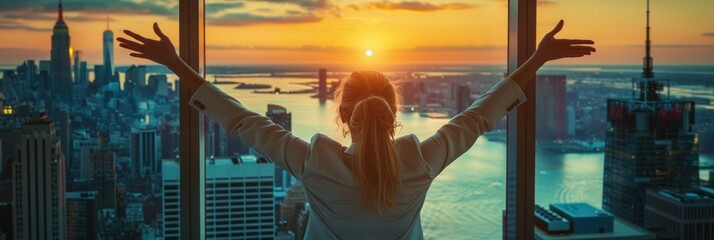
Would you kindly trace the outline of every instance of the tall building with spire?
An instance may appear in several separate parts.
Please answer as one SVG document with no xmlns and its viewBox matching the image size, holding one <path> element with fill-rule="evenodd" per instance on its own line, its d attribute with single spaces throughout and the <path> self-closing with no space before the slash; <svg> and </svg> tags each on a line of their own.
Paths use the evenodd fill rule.
<svg viewBox="0 0 714 240">
<path fill-rule="evenodd" d="M 72 88 L 71 61 L 70 37 L 68 27 L 63 18 L 63 6 L 62 6 L 61 0 L 58 7 L 58 17 L 53 29 L 51 55 L 50 78 L 51 83 L 50 88 L 53 97 L 60 97 L 68 100 L 71 98 Z"/>
<path fill-rule="evenodd" d="M 607 120 L 610 126 L 606 134 L 605 157 L 603 185 L 603 208 L 617 216 L 642 226 L 644 221 L 646 190 L 664 188 L 686 188 L 698 184 L 698 135 L 693 132 L 695 104 L 691 101 L 680 101 L 670 100 L 669 95 L 662 94 L 666 85 L 669 92 L 668 80 L 655 78 L 653 71 L 653 61 L 650 53 L 649 0 L 647 6 L 647 29 L 646 52 L 642 77 L 632 79 L 632 97 L 625 99 L 607 99 Z"/>
<path fill-rule="evenodd" d="M 45 112 L 31 116 L 22 127 L 20 134 L 18 157 L 14 164 L 13 184 L 14 204 L 13 216 L 15 228 L 14 232 L 16 239 L 65 239 L 66 224 L 65 211 L 65 162 L 56 133 L 54 123 L 49 120 Z"/>
<path fill-rule="evenodd" d="M 107 17 L 107 29 L 103 33 L 103 53 L 104 79 L 107 83 L 113 81 L 114 77 L 114 53 L 113 38 L 114 40 L 113 33 L 109 27 L 109 17 Z"/>
</svg>

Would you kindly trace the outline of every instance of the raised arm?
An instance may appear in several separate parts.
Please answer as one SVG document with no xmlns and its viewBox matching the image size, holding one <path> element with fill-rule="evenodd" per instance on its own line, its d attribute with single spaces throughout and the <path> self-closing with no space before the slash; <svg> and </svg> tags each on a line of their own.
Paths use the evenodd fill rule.
<svg viewBox="0 0 714 240">
<path fill-rule="evenodd" d="M 158 25 L 154 23 L 154 30 L 160 40 L 149 39 L 126 29 L 124 32 L 136 40 L 130 40 L 123 38 L 117 38 L 121 47 L 134 51 L 130 56 L 147 59 L 166 66 L 179 76 L 181 82 L 195 93 L 189 101 L 190 105 L 220 124 L 229 133 L 238 135 L 245 144 L 269 158 L 277 165 L 287 170 L 294 176 L 300 179 L 304 168 L 304 162 L 309 153 L 309 144 L 305 142 L 263 116 L 248 110 L 237 100 L 226 94 L 209 82 L 205 81 L 199 74 L 188 66 L 177 54 L 174 46 L 168 37 L 163 34 Z"/>
<path fill-rule="evenodd" d="M 453 161 L 471 148 L 479 136 L 491 130 L 496 122 L 526 100 L 522 90 L 534 76 L 538 69 L 548 61 L 564 58 L 586 56 L 595 51 L 594 47 L 586 46 L 595 43 L 589 40 L 555 39 L 555 35 L 562 29 L 564 23 L 562 19 L 553 30 L 544 36 L 539 45 L 538 49 L 527 61 L 505 79 L 498 83 L 478 99 L 467 109 L 456 116 L 438 130 L 436 134 L 426 139 L 420 143 L 420 149 L 425 160 L 430 169 L 430 173 L 432 177 L 436 176 Z"/>
</svg>

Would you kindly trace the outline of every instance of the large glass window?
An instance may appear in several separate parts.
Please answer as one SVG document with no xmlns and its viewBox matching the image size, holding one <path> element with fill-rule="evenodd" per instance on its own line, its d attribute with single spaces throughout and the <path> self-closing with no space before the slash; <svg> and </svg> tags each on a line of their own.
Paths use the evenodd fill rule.
<svg viewBox="0 0 714 240">
<path fill-rule="evenodd" d="M 177 78 L 164 68 L 146 60 L 129 57 L 129 51 L 119 47 L 115 37 L 127 37 L 121 30 L 129 29 L 147 37 L 156 38 L 151 27 L 152 22 L 158 22 L 166 34 L 178 45 L 178 1 L 52 1 L 0 2 L 0 43 L 2 47 L 0 57 L 0 102 L 3 112 L 0 116 L 0 194 L 1 238 L 32 238 L 36 234 L 48 234 L 38 238 L 77 239 L 136 239 L 178 235 L 178 151 L 179 129 Z M 36 228 L 45 225 L 47 230 Z"/>
<path fill-rule="evenodd" d="M 238 2 L 211 0 L 206 2 L 206 47 L 207 79 L 251 110 L 267 117 L 307 142 L 317 133 L 322 133 L 348 146 L 350 142 L 337 128 L 337 112 L 331 95 L 338 83 L 357 70 L 381 70 L 396 83 L 402 95 L 402 108 L 397 117 L 402 124 L 398 136 L 414 133 L 422 140 L 430 136 L 441 126 L 502 78 L 506 69 L 507 5 L 500 1 L 426 1 L 406 2 L 358 1 Z M 253 232 L 263 234 L 264 228 L 278 236 L 294 234 L 300 240 L 310 212 L 302 185 L 280 169 L 260 166 L 261 171 L 241 172 L 235 162 L 262 162 L 260 155 L 240 142 L 240 138 L 228 134 L 211 121 L 206 121 L 205 129 L 206 177 L 206 234 L 209 238 L 224 233 L 239 236 Z M 494 131 L 480 138 L 474 147 L 452 164 L 434 181 L 420 215 L 426 238 L 449 239 L 496 239 L 501 237 L 505 190 L 505 121 L 498 123 Z M 231 224 L 232 228 L 223 228 L 220 212 L 226 210 L 239 215 L 266 211 L 274 213 L 268 224 Z M 251 199 L 250 189 L 258 196 L 264 187 L 249 187 L 243 185 L 262 178 L 270 179 L 272 198 L 258 201 Z M 245 217 L 246 221 L 262 221 L 269 219 Z M 244 202 L 248 201 L 245 209 L 232 206 Z M 228 173 L 222 170 L 232 167 L 238 170 Z"/>
<path fill-rule="evenodd" d="M 689 238 L 674 230 L 674 224 L 661 221 L 661 212 L 675 209 L 677 198 L 687 199 L 681 195 L 688 192 L 692 198 L 708 196 L 697 190 L 709 176 L 713 160 L 711 147 L 714 142 L 712 132 L 712 85 L 708 82 L 714 79 L 713 52 L 710 35 L 701 30 L 714 28 L 710 21 L 704 21 L 713 3 L 698 1 L 652 1 L 648 7 L 648 1 L 560 1 L 539 4 L 537 24 L 539 37 L 545 34 L 561 19 L 565 19 L 565 27 L 558 37 L 594 39 L 598 52 L 584 58 L 557 61 L 547 65 L 540 70 L 536 79 L 536 180 L 535 203 L 547 209 L 563 208 L 564 204 L 585 203 L 615 216 L 614 234 L 623 233 L 627 228 L 647 230 L 657 235 Z M 672 195 L 660 205 L 653 201 L 664 195 Z M 692 219 L 675 218 L 671 221 L 688 221 Z"/>
</svg>

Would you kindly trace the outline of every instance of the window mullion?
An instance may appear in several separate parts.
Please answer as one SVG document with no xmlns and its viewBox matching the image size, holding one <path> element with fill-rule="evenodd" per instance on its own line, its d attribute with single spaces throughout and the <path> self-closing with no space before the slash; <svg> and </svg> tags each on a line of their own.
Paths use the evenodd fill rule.
<svg viewBox="0 0 714 240">
<path fill-rule="evenodd" d="M 205 197 L 204 190 L 205 172 L 203 148 L 204 136 L 202 117 L 199 112 L 191 107 L 188 102 L 194 92 L 184 85 L 180 80 L 180 87 L 179 106 L 180 112 L 180 182 L 180 235 L 182 239 L 205 239 L 205 219 L 204 208 Z M 204 59 L 203 51 L 204 21 L 204 0 L 179 0 L 179 22 L 180 30 L 179 53 L 181 58 L 193 69 L 201 73 Z"/>
<path fill-rule="evenodd" d="M 529 240 L 534 239 L 534 223 L 533 219 L 534 205 L 535 171 L 535 113 L 536 109 L 535 92 L 536 84 L 534 80 L 523 89 L 528 101 L 509 114 L 507 121 L 507 166 L 506 207 L 504 231 L 504 239 L 518 239 Z M 508 41 L 508 73 L 513 72 L 528 59 L 535 50 L 536 0 L 509 0 Z"/>
</svg>

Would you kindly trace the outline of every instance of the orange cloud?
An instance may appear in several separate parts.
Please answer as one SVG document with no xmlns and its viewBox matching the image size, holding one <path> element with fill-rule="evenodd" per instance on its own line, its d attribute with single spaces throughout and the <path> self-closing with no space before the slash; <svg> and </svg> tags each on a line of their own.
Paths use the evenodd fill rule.
<svg viewBox="0 0 714 240">
<path fill-rule="evenodd" d="M 383 2 L 375 2 L 357 5 L 353 4 L 348 6 L 349 9 L 356 10 L 370 9 L 391 10 L 403 10 L 421 12 L 430 12 L 444 10 L 458 10 L 474 8 L 476 7 L 476 5 L 461 3 L 456 3 L 434 4 L 426 2 L 413 1 L 391 2 L 385 1 Z"/>
</svg>

